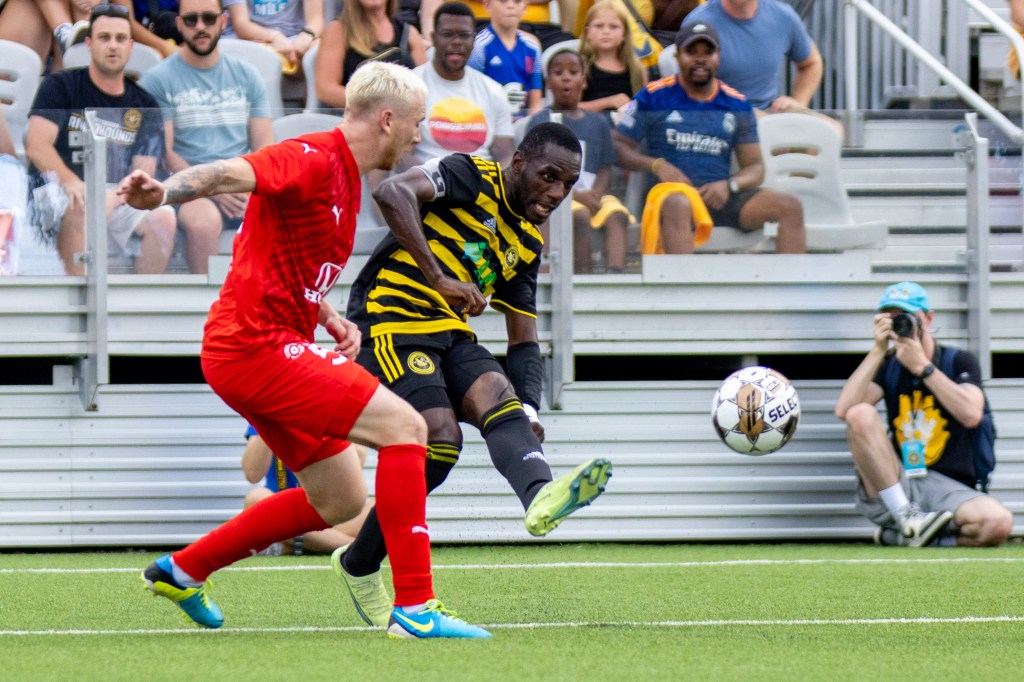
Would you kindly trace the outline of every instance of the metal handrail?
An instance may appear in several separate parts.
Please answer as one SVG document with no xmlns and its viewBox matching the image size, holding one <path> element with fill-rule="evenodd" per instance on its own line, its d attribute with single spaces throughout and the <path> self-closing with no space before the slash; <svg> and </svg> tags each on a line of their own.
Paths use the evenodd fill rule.
<svg viewBox="0 0 1024 682">
<path fill-rule="evenodd" d="M 989 208 L 989 184 L 988 161 L 989 141 L 978 133 L 977 113 L 971 112 L 965 115 L 966 128 L 959 138 L 965 149 L 963 155 L 967 172 L 967 250 L 966 254 L 968 281 L 967 286 L 967 325 L 970 349 L 978 356 L 983 380 L 991 379 L 992 373 L 990 330 L 990 292 L 989 243 L 990 239 Z"/>
<path fill-rule="evenodd" d="M 77 367 L 80 399 L 85 410 L 94 411 L 98 409 L 98 387 L 109 383 L 108 305 L 107 284 L 108 267 L 106 206 L 107 140 L 98 132 L 97 117 L 95 110 L 85 110 L 86 124 L 83 128 L 84 171 L 86 184 L 85 228 L 86 236 L 86 252 L 80 256 L 85 265 L 87 354 L 78 360 Z"/>
<path fill-rule="evenodd" d="M 847 48 L 846 71 L 846 105 L 847 117 L 853 119 L 858 108 L 857 96 L 858 82 L 856 52 L 858 44 L 858 32 L 855 11 L 858 11 L 887 33 L 907 51 L 919 60 L 959 94 L 967 103 L 991 121 L 1015 143 L 1020 144 L 1024 141 L 1024 130 L 1016 125 L 965 83 L 961 79 L 875 7 L 867 0 L 844 0 L 846 6 L 844 31 Z M 1008 37 L 1020 55 L 1024 55 L 1024 39 L 1004 21 L 978 0 L 962 0 L 990 22 L 996 30 Z M 1024 99 L 1022 99 L 1022 116 L 1024 116 Z"/>
</svg>

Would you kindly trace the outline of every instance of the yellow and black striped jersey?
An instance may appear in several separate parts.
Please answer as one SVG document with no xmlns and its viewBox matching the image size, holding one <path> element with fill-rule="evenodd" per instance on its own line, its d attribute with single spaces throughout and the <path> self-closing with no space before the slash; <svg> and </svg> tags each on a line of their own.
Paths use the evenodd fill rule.
<svg viewBox="0 0 1024 682">
<path fill-rule="evenodd" d="M 474 283 L 494 308 L 535 317 L 537 279 L 543 242 L 539 229 L 510 208 L 500 164 L 464 154 L 456 154 L 428 162 L 420 167 L 434 185 L 435 197 L 422 205 L 421 219 L 427 242 L 445 274 L 462 281 Z M 358 325 L 366 338 L 389 334 L 423 335 L 458 330 L 473 334 L 464 316 L 454 311 L 432 287 L 409 254 L 390 233 L 378 246 L 354 283 L 350 294 L 347 317 Z"/>
</svg>

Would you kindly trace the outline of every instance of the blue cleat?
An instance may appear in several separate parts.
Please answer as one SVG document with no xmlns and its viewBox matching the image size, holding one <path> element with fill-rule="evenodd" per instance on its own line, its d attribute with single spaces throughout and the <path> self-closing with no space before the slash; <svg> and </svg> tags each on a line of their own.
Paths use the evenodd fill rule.
<svg viewBox="0 0 1024 682">
<path fill-rule="evenodd" d="M 388 629 L 388 637 L 393 639 L 410 638 L 489 638 L 493 636 L 487 631 L 458 619 L 457 614 L 444 608 L 443 604 L 438 599 L 430 599 L 423 610 L 415 614 L 407 614 L 400 607 L 393 608 Z"/>
<path fill-rule="evenodd" d="M 210 600 L 206 592 L 209 583 L 195 588 L 187 588 L 180 585 L 173 577 L 170 555 L 164 555 L 147 567 L 141 576 L 146 588 L 154 594 L 167 598 L 178 605 L 188 619 L 206 628 L 219 628 L 223 625 L 224 617 L 220 608 Z"/>
</svg>

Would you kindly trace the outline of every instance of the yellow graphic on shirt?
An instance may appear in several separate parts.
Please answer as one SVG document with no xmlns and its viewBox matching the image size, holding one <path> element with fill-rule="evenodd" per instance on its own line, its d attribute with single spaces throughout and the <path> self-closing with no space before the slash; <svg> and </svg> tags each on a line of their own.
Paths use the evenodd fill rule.
<svg viewBox="0 0 1024 682">
<path fill-rule="evenodd" d="M 488 125 L 484 111 L 475 103 L 459 97 L 453 97 L 440 100 L 433 105 L 426 118 L 426 126 L 431 136 L 438 145 L 451 152 L 473 153 L 483 146 L 487 139 Z"/>
<path fill-rule="evenodd" d="M 899 414 L 893 421 L 893 429 L 899 446 L 910 440 L 919 440 L 924 444 L 926 463 L 929 467 L 940 459 L 950 435 L 947 428 L 947 421 L 935 405 L 934 395 L 923 397 L 921 391 L 913 391 L 912 396 L 899 395 Z"/>
</svg>

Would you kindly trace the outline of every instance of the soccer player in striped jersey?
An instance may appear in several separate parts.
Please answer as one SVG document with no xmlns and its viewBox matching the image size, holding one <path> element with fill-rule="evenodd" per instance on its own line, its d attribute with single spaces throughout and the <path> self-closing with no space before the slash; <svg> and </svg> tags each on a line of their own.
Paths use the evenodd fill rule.
<svg viewBox="0 0 1024 682">
<path fill-rule="evenodd" d="M 425 514 L 426 425 L 418 413 L 353 361 L 362 340 L 357 326 L 337 313 L 326 298 L 351 254 L 360 196 L 360 177 L 372 169 L 392 169 L 419 138 L 419 123 L 424 119 L 425 84 L 411 71 L 395 64 L 368 61 L 349 81 L 346 113 L 338 128 L 291 139 L 233 159 L 190 167 L 161 183 L 138 171 L 123 180 L 117 192 L 136 208 L 183 202 L 223 192 L 251 192 L 243 225 L 234 245 L 232 265 L 205 327 L 201 359 L 205 378 L 221 398 L 256 428 L 274 453 L 294 472 L 302 485 L 265 498 L 179 552 L 158 558 L 142 574 L 147 589 L 176 603 L 194 621 L 211 629 L 223 625 L 223 613 L 209 598 L 205 581 L 210 574 L 277 542 L 337 524 L 358 515 L 365 502 L 365 486 L 353 440 L 378 449 L 376 500 L 381 526 L 391 552 L 395 598 L 388 635 L 395 637 L 489 637 L 489 632 L 456 619 L 433 595 Z M 338 342 L 334 351 L 314 345 L 314 329 L 319 322 Z"/>
<path fill-rule="evenodd" d="M 357 360 L 424 415 L 428 428 L 426 479 L 428 492 L 441 484 L 458 459 L 462 446 L 461 421 L 477 427 L 483 435 L 495 468 L 507 479 L 526 510 L 526 528 L 532 535 L 545 536 L 568 515 L 592 502 L 603 490 L 612 471 L 609 460 L 594 458 L 555 481 L 542 451 L 543 429 L 536 414 L 541 402 L 542 365 L 536 325 L 536 288 L 543 241 L 537 225 L 545 221 L 570 192 L 580 174 L 581 144 L 567 126 L 545 122 L 531 129 L 506 166 L 461 153 L 433 160 L 385 181 L 374 195 L 392 231 L 377 248 L 351 289 L 347 317 L 361 327 L 363 346 Z M 379 570 L 390 549 L 372 510 L 354 543 L 333 553 L 332 565 L 367 623 L 385 625 L 389 600 Z M 489 296 L 491 306 L 504 313 L 508 335 L 507 372 L 478 340 L 466 320 L 483 312 Z"/>
</svg>

